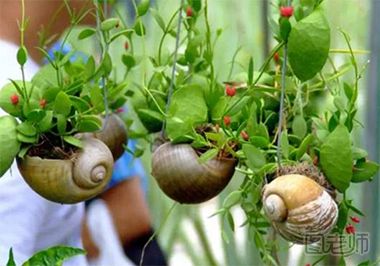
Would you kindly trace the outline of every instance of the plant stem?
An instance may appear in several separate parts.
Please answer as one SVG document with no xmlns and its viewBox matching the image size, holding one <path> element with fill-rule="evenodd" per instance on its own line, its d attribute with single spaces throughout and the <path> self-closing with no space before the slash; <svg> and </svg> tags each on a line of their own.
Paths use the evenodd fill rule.
<svg viewBox="0 0 380 266">
<path fill-rule="evenodd" d="M 144 257 L 145 253 L 145 251 L 147 247 L 154 238 L 162 229 L 162 228 L 166 223 L 171 213 L 177 205 L 177 202 L 174 202 L 173 204 L 164 218 L 163 222 L 160 225 L 156 231 L 155 229 L 155 231 L 145 244 L 142 250 L 141 257 L 140 256 L 139 266 L 142 266 L 143 264 Z"/>
<path fill-rule="evenodd" d="M 211 33 L 210 26 L 208 18 L 208 2 L 209 1 L 205 0 L 204 14 L 205 16 L 206 34 L 207 41 L 206 45 L 208 54 L 209 52 L 210 60 L 210 71 L 211 83 L 214 83 L 214 67 L 212 62 L 213 58 L 212 46 L 211 41 Z"/>
<path fill-rule="evenodd" d="M 224 115 L 230 112 L 235 106 L 239 104 L 244 97 L 245 96 L 250 92 L 249 88 L 254 88 L 261 77 L 265 71 L 265 70 L 269 64 L 273 57 L 276 52 L 278 52 L 285 43 L 283 42 L 281 42 L 274 47 L 270 54 L 266 59 L 260 70 L 260 72 L 258 76 L 254 81 L 250 87 L 246 90 L 244 92 L 238 100 L 230 107 L 225 111 Z"/>
<path fill-rule="evenodd" d="M 101 65 L 108 51 L 109 47 L 108 41 L 105 35 L 104 34 L 100 34 L 101 30 L 100 19 L 100 12 L 99 14 L 100 9 L 98 1 L 94 1 L 96 8 L 96 18 L 97 30 L 99 34 L 100 38 L 99 39 L 99 45 L 101 50 L 100 59 Z M 108 97 L 108 92 L 107 88 L 106 79 L 104 75 L 102 75 L 101 79 L 101 83 L 103 90 L 103 98 L 104 102 L 105 114 L 104 122 L 102 126 L 103 130 L 107 125 L 109 116 Z M 103 41 L 102 43 L 102 39 L 103 37 Z M 104 41 L 104 45 L 103 47 L 103 43 Z"/>
<path fill-rule="evenodd" d="M 370 52 L 369 50 L 355 49 L 330 49 L 329 53 L 337 53 L 352 54 L 350 53 L 359 54 L 369 54 Z"/>
<path fill-rule="evenodd" d="M 213 255 L 209 244 L 201 221 L 198 213 L 196 213 L 192 218 L 193 223 L 199 237 L 207 259 L 208 259 L 210 265 L 218 265 Z"/>
<path fill-rule="evenodd" d="M 170 19 L 160 40 L 158 51 L 158 64 L 161 65 L 161 59 L 162 49 L 163 43 L 165 38 L 168 33 L 172 23 L 178 12 L 180 12 L 182 8 L 182 5 L 173 15 Z"/>
<path fill-rule="evenodd" d="M 20 47 L 24 47 L 24 35 L 26 23 L 25 18 L 25 0 L 23 0 L 21 1 L 22 11 L 21 9 L 22 15 L 20 27 Z M 24 65 L 20 65 L 22 78 L 23 88 L 23 92 L 27 105 L 29 102 L 29 97 L 27 91 L 25 77 Z"/>
<path fill-rule="evenodd" d="M 179 15 L 177 27 L 177 32 L 176 36 L 175 49 L 173 57 L 173 64 L 171 76 L 171 79 L 168 91 L 168 96 L 165 109 L 165 112 L 167 115 L 171 100 L 171 97 L 173 93 L 174 84 L 176 68 L 177 61 L 177 57 L 179 46 L 180 35 L 182 20 L 182 14 L 181 10 L 184 4 L 184 0 L 181 0 L 179 11 Z M 162 137 L 164 137 L 164 131 L 166 124 L 164 119 L 164 121 L 162 126 L 161 133 Z"/>
<path fill-rule="evenodd" d="M 286 75 L 287 59 L 287 44 L 285 44 L 284 49 L 284 56 L 281 75 L 281 89 L 280 104 L 279 117 L 278 128 L 277 149 L 277 163 L 279 168 L 281 168 L 281 141 L 282 133 L 283 115 L 284 103 Z"/>
</svg>

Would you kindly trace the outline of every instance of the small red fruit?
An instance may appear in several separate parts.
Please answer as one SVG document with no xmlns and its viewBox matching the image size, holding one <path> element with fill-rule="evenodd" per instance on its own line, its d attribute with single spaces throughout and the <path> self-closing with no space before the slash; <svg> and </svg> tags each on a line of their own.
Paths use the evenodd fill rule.
<svg viewBox="0 0 380 266">
<path fill-rule="evenodd" d="M 119 113 L 123 113 L 124 112 L 124 108 L 121 107 L 115 110 L 117 111 L 114 112 Z"/>
<path fill-rule="evenodd" d="M 235 95 L 236 93 L 236 88 L 227 84 L 226 87 L 226 94 L 231 97 Z"/>
<path fill-rule="evenodd" d="M 241 135 L 242 138 L 246 141 L 250 140 L 249 139 L 249 136 L 247 132 L 245 131 L 241 131 L 240 135 Z"/>
<path fill-rule="evenodd" d="M 39 104 L 41 108 L 45 108 L 47 102 L 46 99 L 40 99 Z"/>
<path fill-rule="evenodd" d="M 223 119 L 225 125 L 228 126 L 231 124 L 231 120 L 230 116 L 224 116 Z"/>
<path fill-rule="evenodd" d="M 124 45 L 125 50 L 128 50 L 129 48 L 129 43 L 126 41 Z"/>
<path fill-rule="evenodd" d="M 274 61 L 277 63 L 279 63 L 279 58 L 280 60 L 279 54 L 280 53 L 276 52 L 273 57 Z"/>
<path fill-rule="evenodd" d="M 283 7 L 280 7 L 280 13 L 282 17 L 286 17 L 288 18 L 292 16 L 293 14 L 293 7 L 291 6 L 287 6 Z"/>
<path fill-rule="evenodd" d="M 309 263 L 305 264 L 305 266 L 312 266 L 310 265 L 312 264 Z"/>
<path fill-rule="evenodd" d="M 352 222 L 356 223 L 360 223 L 360 219 L 357 217 L 352 217 L 351 215 L 350 220 L 351 218 Z"/>
<path fill-rule="evenodd" d="M 186 9 L 186 16 L 188 17 L 192 17 L 193 15 L 193 8 L 192 10 L 191 6 L 188 6 Z"/>
<path fill-rule="evenodd" d="M 17 105 L 19 101 L 19 96 L 15 93 L 10 96 L 10 100 L 13 105 Z"/>
<path fill-rule="evenodd" d="M 348 224 L 345 229 L 347 234 L 355 234 L 355 227 L 353 225 L 349 224 Z"/>
</svg>

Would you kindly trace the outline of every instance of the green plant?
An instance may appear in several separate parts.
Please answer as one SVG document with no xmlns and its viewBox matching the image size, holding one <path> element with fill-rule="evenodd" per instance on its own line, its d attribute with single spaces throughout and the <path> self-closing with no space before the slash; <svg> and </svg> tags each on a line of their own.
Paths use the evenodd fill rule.
<svg viewBox="0 0 380 266">
<path fill-rule="evenodd" d="M 71 26 L 61 42 L 60 49 L 50 54 L 44 48 L 38 48 L 48 61 L 35 75 L 31 81 L 22 80 L 18 81 L 13 80 L 0 90 L 0 107 L 10 115 L 1 117 L 2 139 L 1 151 L 2 155 L 2 162 L 0 170 L 0 175 L 7 171 L 16 156 L 22 158 L 27 154 L 37 154 L 44 158 L 62 159 L 69 157 L 73 150 L 82 147 L 81 140 L 74 136 L 78 133 L 99 131 L 102 127 L 101 115 L 106 115 L 122 106 L 126 100 L 125 92 L 127 84 L 115 82 L 111 77 L 112 67 L 112 61 L 107 47 L 119 37 L 129 34 L 133 30 L 118 27 L 119 19 L 115 18 L 104 19 L 99 25 L 99 30 L 89 27 L 80 32 L 78 39 L 83 40 L 98 32 L 102 51 L 101 61 L 97 64 L 94 56 L 89 55 L 85 57 L 75 56 L 78 51 L 72 50 L 66 54 L 62 51 L 73 28 L 79 24 L 92 10 L 76 14 L 67 4 L 68 11 L 71 15 Z M 22 43 L 16 58 L 22 69 L 28 58 L 26 47 Z"/>
<path fill-rule="evenodd" d="M 59 266 L 63 265 L 64 260 L 68 259 L 74 256 L 81 255 L 85 254 L 85 251 L 81 249 L 63 246 L 54 246 L 40 251 L 35 254 L 22 264 L 24 266 L 31 266 L 35 265 L 48 266 Z M 14 260 L 12 247 L 9 252 L 9 258 L 6 266 L 17 266 Z"/>
</svg>

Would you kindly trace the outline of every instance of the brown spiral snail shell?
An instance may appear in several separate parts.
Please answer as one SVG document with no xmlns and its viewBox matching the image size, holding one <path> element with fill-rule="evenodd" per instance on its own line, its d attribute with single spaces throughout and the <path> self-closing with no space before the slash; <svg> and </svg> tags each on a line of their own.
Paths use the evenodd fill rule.
<svg viewBox="0 0 380 266">
<path fill-rule="evenodd" d="M 62 160 L 52 159 L 43 159 L 37 156 L 26 156 L 22 159 L 17 160 L 19 170 L 24 179 L 33 190 L 43 197 L 51 201 L 70 204 L 75 203 L 89 199 L 97 195 L 104 190 L 112 174 L 113 162 L 112 154 L 106 145 L 100 140 L 93 138 L 85 138 L 83 141 L 83 148 L 73 155 L 71 159 Z"/>
<path fill-rule="evenodd" d="M 299 244 L 307 244 L 315 242 L 321 239 L 321 236 L 328 234 L 336 224 L 338 215 L 338 208 L 333 198 L 320 185 L 310 178 L 303 175 L 294 174 L 290 174 L 278 177 L 268 184 L 264 186 L 262 200 L 264 210 L 267 216 L 271 221 L 275 229 L 287 240 Z"/>
<path fill-rule="evenodd" d="M 198 161 L 199 156 L 193 148 L 188 144 L 172 144 L 167 142 L 158 147 L 153 153 L 152 162 L 152 174 L 155 178 L 159 186 L 167 196 L 180 203 L 200 203 L 209 200 L 218 194 L 226 187 L 234 173 L 236 163 L 236 159 L 224 158 L 215 158 L 210 160 L 203 164 Z"/>
<path fill-rule="evenodd" d="M 102 123 L 104 127 L 99 132 L 83 133 L 77 134 L 78 137 L 93 137 L 98 139 L 102 141 L 107 145 L 111 152 L 115 161 L 124 153 L 124 147 L 127 143 L 128 138 L 127 131 L 124 121 L 116 114 L 111 113 L 108 117 L 106 122 L 106 118 L 102 116 Z"/>
</svg>

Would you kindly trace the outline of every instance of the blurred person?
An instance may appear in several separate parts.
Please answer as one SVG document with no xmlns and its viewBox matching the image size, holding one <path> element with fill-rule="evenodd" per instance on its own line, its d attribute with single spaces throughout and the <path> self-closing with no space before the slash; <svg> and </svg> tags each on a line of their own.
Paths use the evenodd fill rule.
<svg viewBox="0 0 380 266">
<path fill-rule="evenodd" d="M 115 162 L 114 169 L 109 188 L 98 197 L 104 202 L 108 209 L 112 218 L 114 226 L 125 254 L 134 264 L 138 265 L 140 260 L 143 248 L 153 233 L 149 211 L 145 198 L 145 194 L 147 186 L 147 177 L 140 160 L 133 158 L 132 154 L 126 152 Z M 166 265 L 166 259 L 155 237 L 146 248 L 143 265 Z M 98 245 L 105 246 L 101 243 L 94 243 L 100 241 L 93 241 L 93 234 L 97 234 L 96 230 L 89 230 L 85 222 L 83 233 L 83 240 L 84 246 L 88 253 L 90 260 L 100 256 L 103 251 Z M 134 150 L 136 144 L 134 140 L 129 140 L 128 145 L 129 149 Z"/>
<path fill-rule="evenodd" d="M 65 205 L 54 203 L 43 198 L 33 191 L 23 180 L 15 162 L 0 180 L 0 265 L 6 265 L 8 258 L 9 248 L 13 249 L 15 262 L 19 265 L 38 251 L 56 245 L 64 245 L 76 247 L 82 247 L 81 240 L 81 223 L 84 213 L 84 204 Z M 68 26 L 70 21 L 67 10 L 63 6 L 63 2 L 59 0 L 25 0 L 25 14 L 28 19 L 28 26 L 25 32 L 25 44 L 30 56 L 25 66 L 25 78 L 30 79 L 38 70 L 38 63 L 41 59 L 40 54 L 35 47 L 39 46 L 39 37 L 37 33 L 41 28 L 49 25 L 54 34 L 59 34 Z M 20 33 L 17 22 L 21 22 L 21 1 L 11 0 L 2 0 L 0 7 L 0 88 L 8 83 L 10 79 L 21 80 L 21 71 L 16 59 L 16 55 L 20 42 Z M 85 256 L 77 256 L 67 261 L 63 265 L 83 266 L 87 264 Z M 80 8 L 91 5 L 91 1 L 70 1 L 72 8 Z M 0 116 L 6 115 L 0 108 Z M 53 13 L 58 19 L 52 21 Z"/>
</svg>

